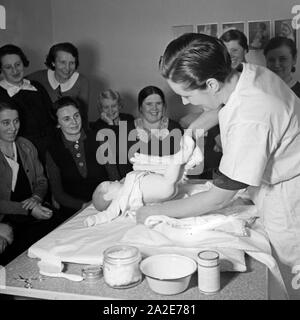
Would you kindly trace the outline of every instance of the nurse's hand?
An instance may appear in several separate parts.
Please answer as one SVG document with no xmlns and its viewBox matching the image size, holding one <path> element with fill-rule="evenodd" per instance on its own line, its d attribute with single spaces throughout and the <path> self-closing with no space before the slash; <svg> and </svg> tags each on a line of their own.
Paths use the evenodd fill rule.
<svg viewBox="0 0 300 320">
<path fill-rule="evenodd" d="M 145 221 L 148 217 L 153 215 L 157 215 L 159 205 L 153 205 L 147 206 L 147 205 L 138 209 L 136 213 L 136 220 L 137 224 L 144 224 Z"/>
</svg>

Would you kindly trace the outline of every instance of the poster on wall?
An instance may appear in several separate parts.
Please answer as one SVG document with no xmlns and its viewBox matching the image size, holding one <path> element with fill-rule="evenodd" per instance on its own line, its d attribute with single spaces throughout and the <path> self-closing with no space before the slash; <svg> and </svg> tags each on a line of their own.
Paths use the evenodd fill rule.
<svg viewBox="0 0 300 320">
<path fill-rule="evenodd" d="M 296 30 L 292 28 L 292 19 L 284 19 L 280 20 L 276 20 L 274 21 L 275 29 L 275 36 L 279 36 L 288 38 L 292 40 L 296 43 Z"/>
<path fill-rule="evenodd" d="M 174 26 L 172 27 L 173 35 L 174 38 L 177 38 L 182 35 L 186 33 L 192 33 L 194 30 L 193 25 L 181 25 L 179 26 Z"/>
<path fill-rule="evenodd" d="M 222 36 L 225 32 L 233 29 L 234 30 L 238 30 L 244 33 L 245 33 L 245 23 L 243 22 L 225 22 L 227 23 L 223 23 L 222 26 L 221 34 Z"/>
<path fill-rule="evenodd" d="M 6 28 L 6 10 L 4 6 L 2 5 L 0 5 L 0 28 L 1 30 L 5 30 Z"/>
<path fill-rule="evenodd" d="M 203 24 L 197 25 L 197 33 L 200 33 L 216 37 L 218 37 L 218 24 L 216 23 L 211 23 L 209 24 Z"/>
<path fill-rule="evenodd" d="M 266 44 L 269 40 L 271 36 L 271 21 L 266 20 L 264 21 L 249 21 L 248 24 L 248 33 L 249 49 L 252 50 L 259 50 L 263 49 Z"/>
</svg>

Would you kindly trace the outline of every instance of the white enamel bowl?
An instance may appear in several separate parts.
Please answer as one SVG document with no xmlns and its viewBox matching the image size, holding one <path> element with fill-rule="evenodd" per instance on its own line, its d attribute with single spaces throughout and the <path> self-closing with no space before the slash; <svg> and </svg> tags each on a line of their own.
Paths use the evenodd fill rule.
<svg viewBox="0 0 300 320">
<path fill-rule="evenodd" d="M 148 257 L 143 260 L 140 265 L 140 269 L 145 276 L 147 280 L 149 286 L 154 292 L 165 295 L 172 295 L 180 293 L 184 291 L 188 288 L 192 274 L 196 271 L 197 267 L 196 262 L 192 259 L 188 257 L 182 255 L 172 254 L 160 254 Z"/>
</svg>

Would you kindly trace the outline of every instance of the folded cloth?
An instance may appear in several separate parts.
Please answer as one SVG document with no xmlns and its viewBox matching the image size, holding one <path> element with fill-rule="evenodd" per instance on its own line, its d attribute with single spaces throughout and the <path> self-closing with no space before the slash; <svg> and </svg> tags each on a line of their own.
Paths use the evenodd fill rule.
<svg viewBox="0 0 300 320">
<path fill-rule="evenodd" d="M 230 215 L 228 216 L 220 214 L 210 214 L 194 217 L 181 219 L 171 218 L 167 216 L 151 216 L 146 219 L 145 225 L 164 234 L 169 238 L 176 239 L 178 242 L 180 238 L 184 241 L 192 241 L 198 237 L 199 233 L 211 230 L 220 231 L 240 236 L 248 236 L 248 228 L 249 222 L 253 223 L 253 217 L 251 216 L 248 221 L 243 217 L 240 218 L 236 215 Z M 249 206 L 251 210 L 253 206 Z"/>
<path fill-rule="evenodd" d="M 164 222 L 163 219 L 157 224 L 152 224 L 153 220 L 149 220 L 151 228 L 146 225 L 138 225 L 130 229 L 125 233 L 120 242 L 124 244 L 133 245 L 139 248 L 143 254 L 150 255 L 161 253 L 176 253 L 186 255 L 196 259 L 199 252 L 203 250 L 214 250 L 218 252 L 220 256 L 221 271 L 237 271 L 241 272 L 246 271 L 246 266 L 244 258 L 244 253 L 246 253 L 255 259 L 266 265 L 269 269 L 271 275 L 275 280 L 283 299 L 288 299 L 287 291 L 277 264 L 271 253 L 271 249 L 268 237 L 259 218 L 254 220 L 249 217 L 248 223 L 252 224 L 248 231 L 248 236 L 238 236 L 231 232 L 226 232 L 218 230 L 203 230 L 189 234 L 186 230 L 177 228 L 179 224 L 175 224 L 175 227 L 171 225 L 167 218 Z M 241 216 L 247 216 L 250 212 L 242 212 Z"/>
<path fill-rule="evenodd" d="M 199 247 L 226 247 L 230 248 L 241 249 L 237 244 L 240 239 L 244 239 L 249 242 L 249 238 L 254 232 L 249 228 L 253 226 L 257 213 L 255 206 L 239 206 L 238 210 L 231 208 L 234 213 L 230 216 L 230 208 L 224 210 L 225 214 L 214 214 L 188 218 L 178 219 L 165 216 L 151 216 L 147 218 L 143 226 L 137 225 L 135 228 L 129 229 L 122 239 L 122 241 L 142 244 L 149 246 L 173 246 L 185 248 L 189 247 L 198 250 Z M 267 239 L 259 238 L 256 237 L 256 246 L 259 245 L 259 249 L 270 252 L 269 244 Z"/>
</svg>

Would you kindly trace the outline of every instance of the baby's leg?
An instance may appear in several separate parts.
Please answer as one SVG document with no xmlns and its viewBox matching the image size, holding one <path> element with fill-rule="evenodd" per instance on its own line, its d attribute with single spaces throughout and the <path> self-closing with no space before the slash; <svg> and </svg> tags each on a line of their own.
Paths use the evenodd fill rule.
<svg viewBox="0 0 300 320">
<path fill-rule="evenodd" d="M 150 174 L 144 177 L 141 182 L 141 188 L 143 195 L 144 203 L 165 201 L 172 198 L 176 194 L 177 188 L 177 182 L 179 182 L 183 176 L 185 168 L 185 163 L 188 161 L 192 154 L 195 146 L 193 139 L 189 136 L 184 136 L 181 143 L 181 148 L 179 152 L 169 157 L 170 162 L 165 171 L 163 175 L 159 174 Z"/>
<path fill-rule="evenodd" d="M 165 201 L 171 199 L 176 194 L 177 188 L 177 182 L 179 178 L 183 171 L 184 167 L 180 165 L 170 165 L 164 175 L 153 173 L 149 173 L 151 174 L 145 176 L 141 181 L 141 189 L 143 196 L 143 200 L 145 204 L 149 203 Z"/>
<path fill-rule="evenodd" d="M 195 148 L 195 143 L 192 137 L 188 136 L 189 135 L 184 135 L 182 138 L 181 143 L 181 147 L 179 151 L 175 154 L 171 155 L 158 156 L 139 153 L 135 153 L 134 157 L 130 159 L 132 163 L 137 164 L 151 164 L 164 165 L 175 164 L 180 165 L 185 163 L 189 160 L 192 155 Z"/>
<path fill-rule="evenodd" d="M 170 187 L 180 181 L 184 173 L 185 165 L 185 164 L 191 157 L 193 153 L 195 147 L 195 143 L 193 139 L 189 136 L 185 135 L 187 136 L 183 136 L 181 143 L 181 148 L 179 152 L 175 154 L 174 155 L 173 162 L 172 160 L 168 166 L 167 166 L 163 176 L 165 181 L 164 183 Z"/>
</svg>

